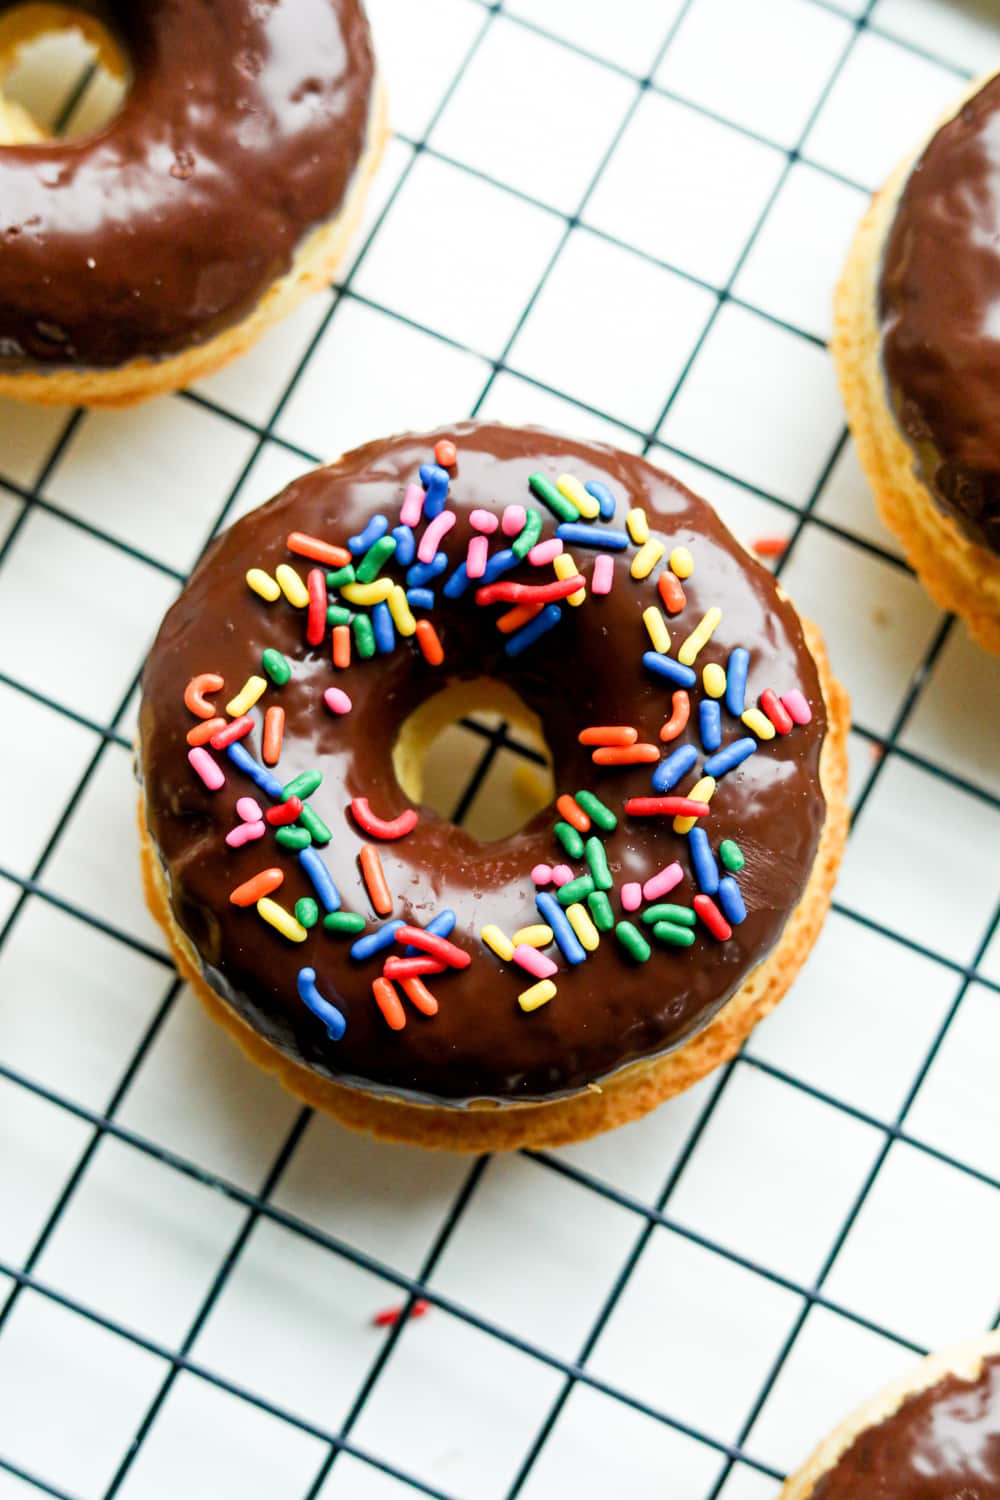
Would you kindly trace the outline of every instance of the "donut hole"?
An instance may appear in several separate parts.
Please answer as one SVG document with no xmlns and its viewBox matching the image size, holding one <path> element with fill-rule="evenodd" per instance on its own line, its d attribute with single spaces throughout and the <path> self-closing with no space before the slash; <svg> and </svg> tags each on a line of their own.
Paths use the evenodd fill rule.
<svg viewBox="0 0 1000 1500">
<path fill-rule="evenodd" d="M 0 142 L 9 145 L 37 144 L 55 138 L 76 140 L 97 134 L 119 113 L 128 90 L 128 63 L 117 41 L 96 16 L 73 6 L 28 0 L 0 15 Z"/>
<path fill-rule="evenodd" d="M 459 825 L 478 842 L 489 843 L 510 837 L 553 801 L 554 791 L 551 757 L 539 718 L 509 686 L 490 678 L 455 682 L 421 704 L 403 723 L 392 752 L 396 778 L 411 800 L 430 806 L 442 817 Z"/>
</svg>

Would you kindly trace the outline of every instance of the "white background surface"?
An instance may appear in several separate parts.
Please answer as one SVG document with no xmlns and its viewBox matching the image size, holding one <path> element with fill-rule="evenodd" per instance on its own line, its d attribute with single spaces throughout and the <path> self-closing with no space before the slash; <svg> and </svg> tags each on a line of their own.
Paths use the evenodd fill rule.
<svg viewBox="0 0 1000 1500">
<path fill-rule="evenodd" d="M 936 0 L 506 0 L 373 0 L 370 7 L 398 136 L 390 147 L 361 238 L 336 290 L 311 302 L 249 356 L 199 389 L 121 416 L 0 408 L 0 785 L 0 1298 L 10 1298 L 0 1331 L 0 1497 L 151 1500 L 403 1500 L 421 1490 L 348 1451 L 329 1467 L 330 1436 L 453 1499 L 763 1499 L 846 1409 L 926 1349 L 993 1325 L 1000 1309 L 1000 937 L 993 937 L 1000 839 L 1000 670 L 928 601 L 877 520 L 850 448 L 826 350 L 832 283 L 867 194 L 963 83 L 1000 57 L 1000 27 L 973 5 Z M 129 755 L 138 668 L 160 616 L 209 535 L 315 461 L 400 427 L 432 425 L 469 413 L 545 423 L 644 450 L 705 492 L 742 536 L 789 535 L 783 578 L 798 604 L 824 626 L 834 663 L 854 696 L 853 789 L 859 811 L 830 923 L 797 989 L 730 1068 L 631 1128 L 549 1157 L 470 1162 L 378 1146 L 301 1111 L 241 1057 L 176 983 L 138 889 Z M 422 1279 L 481 1323 L 436 1308 L 391 1337 L 370 1317 L 406 1294 L 392 1276 Z"/>
</svg>

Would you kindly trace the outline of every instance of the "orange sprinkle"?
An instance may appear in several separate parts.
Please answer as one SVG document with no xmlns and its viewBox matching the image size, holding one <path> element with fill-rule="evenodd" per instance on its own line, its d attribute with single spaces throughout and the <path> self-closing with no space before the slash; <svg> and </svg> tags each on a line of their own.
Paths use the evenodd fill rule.
<svg viewBox="0 0 1000 1500">
<path fill-rule="evenodd" d="M 378 977 L 371 983 L 375 1000 L 383 1016 L 390 1028 L 396 1031 L 403 1029 L 406 1023 L 405 1013 L 401 1002 L 392 982 L 384 977 Z"/>
<path fill-rule="evenodd" d="M 512 608 L 496 620 L 497 627 L 503 634 L 509 634 L 536 617 L 541 611 L 544 606 L 540 604 L 520 604 Z"/>
<path fill-rule="evenodd" d="M 227 721 L 220 717 L 214 717 L 207 720 L 203 720 L 188 731 L 186 738 L 189 745 L 194 746 L 200 746 L 206 743 L 218 732 L 226 727 Z"/>
<path fill-rule="evenodd" d="M 404 991 L 416 1008 L 424 1015 L 432 1016 L 438 1013 L 438 1001 L 419 977 L 413 976 L 400 981 Z"/>
<path fill-rule="evenodd" d="M 661 726 L 660 737 L 662 741 L 669 742 L 676 738 L 684 729 L 688 722 L 690 711 L 690 699 L 686 690 L 678 689 L 672 694 L 672 713 L 670 719 Z"/>
<path fill-rule="evenodd" d="M 440 439 L 436 444 L 434 449 L 435 459 L 438 465 L 443 468 L 453 467 L 457 461 L 457 449 L 455 443 L 449 439 Z"/>
<path fill-rule="evenodd" d="M 658 589 L 665 608 L 671 615 L 676 614 L 683 610 L 686 605 L 686 597 L 679 578 L 670 569 L 662 571 L 658 579 Z"/>
<path fill-rule="evenodd" d="M 592 759 L 595 764 L 616 766 L 643 763 L 651 763 L 659 760 L 660 754 L 657 746 L 647 743 L 640 743 L 627 746 L 602 747 L 593 751 Z"/>
<path fill-rule="evenodd" d="M 231 903 L 240 907 L 254 906 L 261 899 L 271 894 L 280 887 L 284 879 L 284 873 L 280 868 L 274 867 L 262 871 L 232 891 L 229 898 Z"/>
<path fill-rule="evenodd" d="M 379 852 L 373 845 L 364 845 L 360 852 L 359 859 L 363 878 L 375 911 L 381 915 L 387 915 L 392 911 L 393 901 L 386 880 Z"/>
<path fill-rule="evenodd" d="M 756 539 L 751 544 L 753 552 L 760 557 L 779 557 L 786 551 L 788 543 L 787 538 L 776 536 L 764 536 Z"/>
<path fill-rule="evenodd" d="M 436 631 L 430 621 L 426 619 L 420 619 L 416 625 L 416 638 L 422 652 L 428 663 L 433 666 L 440 665 L 444 658 L 444 651 Z"/>
<path fill-rule="evenodd" d="M 347 549 L 321 540 L 312 536 L 298 532 L 291 532 L 286 539 L 287 548 L 291 552 L 332 568 L 344 567 L 351 562 L 351 554 Z"/>
<path fill-rule="evenodd" d="M 186 685 L 183 696 L 184 703 L 188 710 L 200 718 L 207 719 L 213 717 L 215 713 L 213 705 L 206 701 L 204 694 L 215 693 L 224 687 L 224 679 L 217 674 L 207 672 L 196 675 Z"/>
<path fill-rule="evenodd" d="M 262 742 L 262 755 L 265 763 L 272 766 L 277 764 L 281 754 L 285 717 L 284 708 L 273 706 L 267 709 L 264 720 Z"/>
<path fill-rule="evenodd" d="M 351 661 L 351 633 L 349 625 L 339 625 L 334 627 L 332 634 L 332 653 L 334 665 L 341 669 L 349 666 Z"/>
<path fill-rule="evenodd" d="M 635 744 L 639 735 L 635 728 L 627 726 L 590 726 L 579 733 L 578 739 L 581 744 L 604 746 L 626 746 Z"/>
<path fill-rule="evenodd" d="M 556 800 L 556 808 L 562 818 L 579 832 L 584 833 L 589 831 L 591 824 L 590 818 L 569 794 L 563 794 Z"/>
</svg>

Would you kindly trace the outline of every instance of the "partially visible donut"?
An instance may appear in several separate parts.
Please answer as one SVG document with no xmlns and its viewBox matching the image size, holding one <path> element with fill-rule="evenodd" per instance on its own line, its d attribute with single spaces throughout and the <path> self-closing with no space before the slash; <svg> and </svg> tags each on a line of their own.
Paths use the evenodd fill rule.
<svg viewBox="0 0 1000 1500">
<path fill-rule="evenodd" d="M 76 6 L 0 4 L 0 58 L 11 56 L 33 33 L 75 24 L 99 46 L 109 67 L 122 65 L 106 38 L 113 36 L 130 71 L 129 91 L 119 114 L 95 136 L 73 141 L 45 140 L 10 100 L 0 110 L 0 128 L 9 144 L 0 147 L 0 393 L 41 402 L 124 405 L 199 379 L 238 354 L 307 292 L 327 283 L 354 227 L 385 140 L 384 109 L 361 0 L 91 0 Z"/>
<path fill-rule="evenodd" d="M 165 620 L 144 671 L 139 754 L 146 875 L 151 903 L 196 991 L 254 1055 L 298 1092 L 357 1126 L 429 1144 L 476 1149 L 577 1138 L 638 1115 L 727 1057 L 788 986 L 822 923 L 844 837 L 846 698 L 829 676 L 818 637 L 703 501 L 641 459 L 536 431 L 467 423 L 450 432 L 376 442 L 304 477 L 214 543 Z M 511 837 L 484 844 L 419 802 L 419 752 L 440 722 L 441 688 L 463 682 L 465 707 L 490 706 L 540 724 L 552 754 L 557 800 Z"/>
</svg>

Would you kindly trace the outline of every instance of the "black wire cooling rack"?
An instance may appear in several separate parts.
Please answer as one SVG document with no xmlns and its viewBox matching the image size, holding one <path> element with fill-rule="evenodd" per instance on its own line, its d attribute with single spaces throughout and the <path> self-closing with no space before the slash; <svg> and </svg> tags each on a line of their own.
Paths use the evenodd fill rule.
<svg viewBox="0 0 1000 1500">
<path fill-rule="evenodd" d="M 27 1290 L 162 1358 L 165 1373 L 102 1496 L 110 1500 L 122 1491 L 178 1377 L 185 1372 L 320 1440 L 326 1452 L 302 1498 L 315 1500 L 342 1453 L 393 1477 L 403 1489 L 442 1500 L 464 1500 L 359 1444 L 353 1437 L 361 1415 L 391 1360 L 415 1303 L 420 1299 L 544 1365 L 558 1377 L 558 1392 L 542 1412 L 505 1497 L 520 1496 L 575 1386 L 586 1386 L 703 1445 L 718 1457 L 718 1473 L 704 1500 L 717 1500 L 737 1464 L 775 1482 L 783 1476 L 743 1446 L 813 1308 L 826 1309 L 918 1356 L 922 1346 L 836 1300 L 825 1291 L 828 1276 L 893 1145 L 900 1142 L 997 1191 L 1000 1177 L 978 1168 L 907 1132 L 907 1116 L 973 981 L 1000 999 L 1000 986 L 979 967 L 1000 923 L 1000 908 L 995 909 L 968 965 L 890 926 L 874 915 L 837 900 L 835 910 L 849 923 L 866 927 L 937 966 L 953 986 L 951 999 L 894 1117 L 881 1119 L 747 1053 L 717 1073 L 680 1154 L 651 1203 L 594 1175 L 565 1156 L 540 1151 L 530 1157 L 539 1171 L 557 1174 L 602 1197 L 634 1218 L 635 1239 L 574 1359 L 561 1357 L 442 1293 L 431 1278 L 488 1165 L 485 1158 L 472 1161 L 416 1275 L 411 1276 L 276 1205 L 272 1196 L 301 1139 L 311 1113 L 301 1110 L 255 1192 L 246 1189 L 120 1123 L 120 1108 L 177 998 L 181 983 L 174 977 L 103 1111 L 93 1110 L 0 1060 L 0 1077 L 88 1126 L 91 1133 L 22 1264 L 0 1263 L 12 1286 L 0 1308 L 0 1341 L 20 1297 Z M 671 1214 L 671 1195 L 738 1067 L 763 1071 L 879 1132 L 879 1147 L 813 1281 L 802 1283 L 686 1225 Z M 657 1225 L 796 1295 L 800 1308 L 731 1444 L 596 1375 L 587 1363 Z M 403 1310 L 370 1365 L 340 1426 L 326 1428 L 223 1376 L 194 1357 L 193 1348 L 257 1224 L 265 1219 L 399 1288 Z M 60 1291 L 37 1274 L 42 1255 L 105 1139 L 222 1193 L 245 1214 L 185 1335 L 176 1347 L 160 1343 Z M 270 444 L 307 463 L 320 457 L 280 435 L 277 425 L 331 320 L 351 298 L 398 317 L 355 292 L 354 279 L 413 166 L 424 153 L 436 154 L 428 138 L 465 70 L 495 25 L 504 5 L 464 0 L 477 11 L 476 33 L 420 139 L 402 138 L 411 156 L 267 421 L 258 424 L 198 392 L 180 397 L 240 426 L 251 438 L 250 454 L 205 535 L 206 541 L 226 524 L 255 461 Z M 128 681 L 108 722 L 98 721 L 2 671 L 0 683 L 83 725 L 99 738 L 95 749 L 27 878 L 0 862 L 0 874 L 18 888 L 12 911 L 0 932 L 0 954 L 30 902 L 47 903 L 170 969 L 162 952 L 47 887 L 46 875 L 69 812 L 85 791 L 110 746 L 130 748 L 124 727 L 139 677 Z M 874 749 L 869 770 L 854 800 L 855 828 L 888 764 L 899 759 L 979 800 L 985 809 L 1000 810 L 1000 800 L 986 789 L 900 743 L 930 673 L 955 628 L 951 617 L 944 618 L 900 700 L 886 733 L 855 724 L 855 732 Z M 649 451 L 717 316 L 727 302 L 739 302 L 733 286 L 793 165 L 802 158 L 807 135 L 863 33 L 878 32 L 876 0 L 867 0 L 795 146 L 785 149 L 785 165 L 728 280 L 713 291 L 717 305 L 649 433 L 576 400 L 582 415 L 616 421 Z M 634 98 L 575 212 L 564 216 L 559 241 L 469 413 L 479 413 L 536 301 L 646 90 L 663 91 L 653 78 L 695 0 L 684 0 L 644 78 L 598 59 L 634 85 Z M 0 551 L 0 576 L 27 518 L 39 511 L 49 512 L 181 583 L 184 575 L 154 556 L 46 499 L 46 483 L 84 417 L 70 414 L 33 485 L 3 482 L 24 504 Z M 907 568 L 897 555 L 841 526 L 815 508 L 848 439 L 842 430 L 805 505 L 798 506 L 690 455 L 678 453 L 791 514 L 791 532 L 775 571 L 780 575 L 808 529 L 825 530 L 898 570 Z M 456 800 L 455 818 L 463 819 L 501 750 L 539 758 L 502 724 L 495 728 L 470 721 L 466 726 L 482 739 L 482 751 L 469 784 Z M 37 1492 L 68 1500 L 83 1500 L 7 1457 L 0 1410 L 0 1470 Z M 952 71 L 960 87 L 961 70 L 907 40 L 893 42 Z M 68 120 L 85 94 L 89 73 L 74 90 L 62 115 Z M 754 313 L 815 344 L 822 341 L 754 307 Z M 460 350 L 467 346 L 420 325 L 412 325 Z M 537 34 L 542 30 L 529 19 L 512 15 L 511 22 Z M 521 378 L 550 395 L 574 399 L 521 374 Z M 797 0 L 842 14 L 823 0 Z M 801 1450 L 820 1435 L 805 1433 Z M 444 157 L 461 172 L 475 170 Z M 559 38 L 569 50 L 591 55 Z"/>
</svg>

